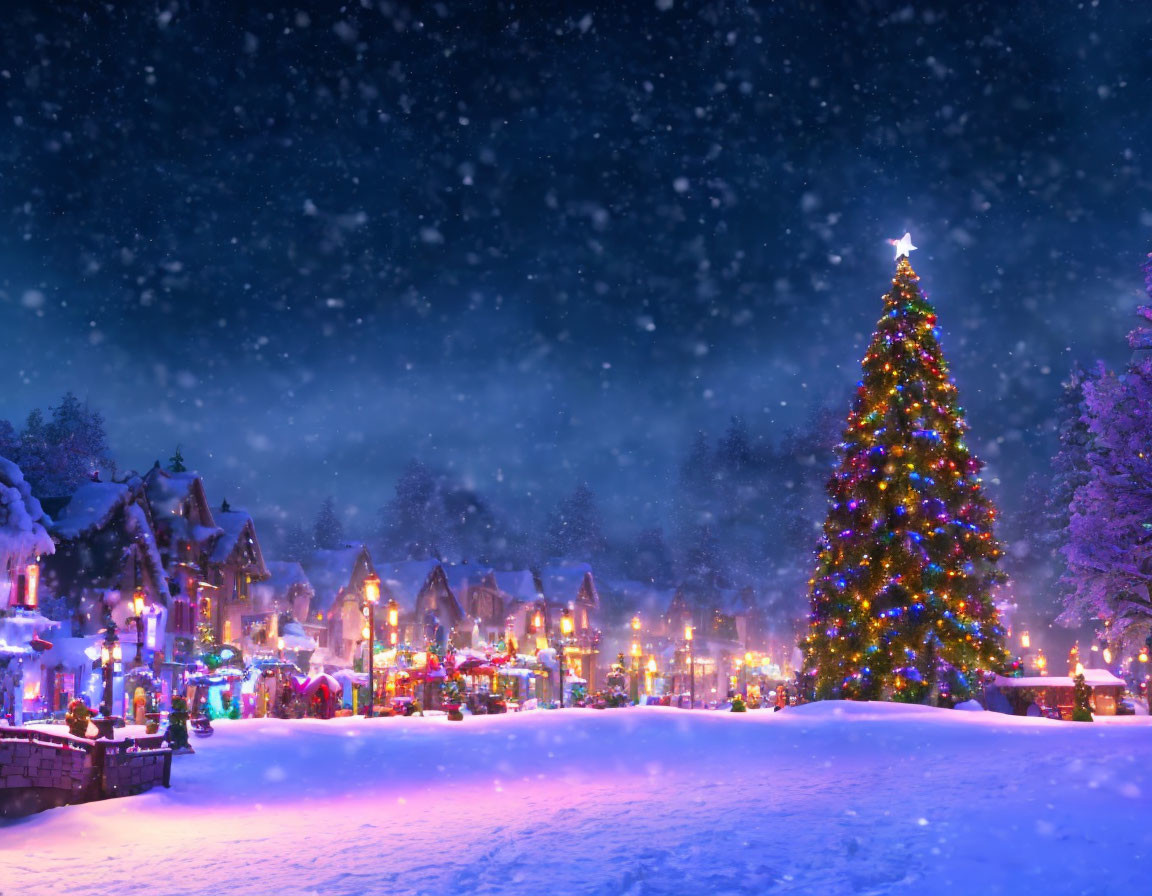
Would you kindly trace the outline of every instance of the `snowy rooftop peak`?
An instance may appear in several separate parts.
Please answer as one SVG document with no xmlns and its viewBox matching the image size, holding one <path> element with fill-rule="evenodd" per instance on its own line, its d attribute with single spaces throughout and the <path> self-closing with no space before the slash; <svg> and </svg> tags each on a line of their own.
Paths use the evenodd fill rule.
<svg viewBox="0 0 1152 896">
<path fill-rule="evenodd" d="M 902 238 L 898 239 L 890 239 L 889 243 L 895 247 L 895 257 L 897 260 L 902 256 L 908 256 L 911 251 L 917 249 L 912 243 L 910 233 L 906 232 Z"/>
</svg>

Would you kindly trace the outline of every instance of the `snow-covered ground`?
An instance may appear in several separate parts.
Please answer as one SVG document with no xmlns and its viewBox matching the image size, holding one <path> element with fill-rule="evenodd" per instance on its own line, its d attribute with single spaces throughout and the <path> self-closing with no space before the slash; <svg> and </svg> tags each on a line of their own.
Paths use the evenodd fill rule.
<svg viewBox="0 0 1152 896">
<path fill-rule="evenodd" d="M 0 892 L 3 896 L 122 895 L 140 887 L 167 896 L 263 896 L 395 894 L 884 894 L 1118 894 L 1147 893 L 1152 841 L 1152 721 L 1147 717 L 1102 720 L 1090 725 L 880 704 L 817 704 L 779 712 L 724 713 L 653 708 L 524 713 L 448 723 L 444 718 L 218 721 L 214 738 L 194 741 L 197 755 L 176 757 L 172 788 L 136 797 L 53 810 L 0 829 Z"/>
</svg>

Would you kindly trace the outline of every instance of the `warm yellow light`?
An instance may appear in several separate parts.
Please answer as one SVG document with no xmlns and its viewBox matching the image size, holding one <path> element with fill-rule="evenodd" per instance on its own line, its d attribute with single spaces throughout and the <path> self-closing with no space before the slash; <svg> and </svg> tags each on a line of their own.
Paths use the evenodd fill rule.
<svg viewBox="0 0 1152 896">
<path fill-rule="evenodd" d="M 122 659 L 122 649 L 120 643 L 116 642 L 112 648 L 112 657 L 115 662 L 120 662 Z"/>
<path fill-rule="evenodd" d="M 39 564 L 35 563 L 27 564 L 25 571 L 26 580 L 25 601 L 25 606 L 35 608 L 38 604 L 38 585 L 40 574 Z"/>
<path fill-rule="evenodd" d="M 1138 660 L 1143 663 L 1147 663 L 1149 660 L 1149 656 L 1148 652 L 1146 648 L 1142 648 L 1138 656 Z"/>
<path fill-rule="evenodd" d="M 1105 647 L 1102 654 L 1105 663 L 1112 663 L 1112 653 L 1109 647 Z"/>
<path fill-rule="evenodd" d="M 398 624 L 398 606 L 395 600 L 393 599 L 388 602 L 387 619 L 388 625 L 395 628 Z"/>
<path fill-rule="evenodd" d="M 631 622 L 631 626 L 634 631 L 639 631 L 641 625 L 641 621 L 638 615 L 633 615 Z"/>
<path fill-rule="evenodd" d="M 569 609 L 564 609 L 560 622 L 562 635 L 566 637 L 572 634 L 574 626 L 572 618 Z"/>
<path fill-rule="evenodd" d="M 370 604 L 375 604 L 379 602 L 381 581 L 379 577 L 374 573 L 372 573 L 364 579 L 363 585 L 365 600 Z"/>
<path fill-rule="evenodd" d="M 283 650 L 285 645 L 283 637 L 279 637 L 277 640 L 277 644 L 278 650 Z"/>
<path fill-rule="evenodd" d="M 1082 663 L 1077 662 L 1075 666 L 1075 675 L 1081 675 L 1084 671 L 1084 667 Z"/>
<path fill-rule="evenodd" d="M 692 641 L 694 635 L 693 626 L 690 624 L 686 624 L 684 630 L 684 636 L 686 641 Z"/>
<path fill-rule="evenodd" d="M 532 620 L 533 630 L 538 632 L 543 626 L 543 618 L 542 613 L 538 610 L 534 615 Z"/>
<path fill-rule="evenodd" d="M 744 659 L 746 664 L 752 665 L 754 658 L 754 654 L 750 651 L 746 653 Z"/>
<path fill-rule="evenodd" d="M 633 642 L 631 646 L 631 655 L 637 659 L 641 654 L 641 646 L 638 642 Z"/>
<path fill-rule="evenodd" d="M 1023 649 L 1030 649 L 1030 636 L 1028 630 L 1021 633 L 1021 638 L 1020 642 Z"/>
<path fill-rule="evenodd" d="M 392 631 L 389 636 L 390 644 L 394 646 L 397 644 L 397 640 L 398 636 L 396 631 Z"/>
<path fill-rule="evenodd" d="M 362 637 L 366 640 L 368 639 L 371 633 L 369 626 L 365 625 L 362 629 Z"/>
<path fill-rule="evenodd" d="M 657 671 L 657 666 L 656 662 L 654 658 L 650 658 L 647 665 L 647 671 L 651 674 L 655 674 Z"/>
</svg>

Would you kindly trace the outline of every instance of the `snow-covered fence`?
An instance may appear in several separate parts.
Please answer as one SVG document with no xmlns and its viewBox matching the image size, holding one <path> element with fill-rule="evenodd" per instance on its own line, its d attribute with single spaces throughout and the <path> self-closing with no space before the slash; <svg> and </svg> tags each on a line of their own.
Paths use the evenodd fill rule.
<svg viewBox="0 0 1152 896">
<path fill-rule="evenodd" d="M 0 817 L 18 817 L 53 807 L 140 793 L 158 785 L 170 786 L 171 750 L 162 746 L 162 736 L 115 741 L 91 740 L 26 728 L 0 727 Z"/>
</svg>

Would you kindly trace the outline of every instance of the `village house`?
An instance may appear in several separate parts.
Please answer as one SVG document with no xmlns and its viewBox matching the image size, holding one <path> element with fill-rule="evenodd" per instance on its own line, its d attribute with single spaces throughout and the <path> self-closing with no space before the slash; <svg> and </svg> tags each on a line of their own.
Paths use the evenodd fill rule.
<svg viewBox="0 0 1152 896">
<path fill-rule="evenodd" d="M 183 661 L 192 657 L 201 647 L 230 644 L 240 636 L 252 583 L 266 579 L 268 572 L 252 518 L 244 511 L 230 508 L 226 501 L 214 512 L 208 504 L 202 478 L 196 472 L 164 470 L 157 462 L 144 477 L 145 490 L 165 570 L 172 583 L 173 613 L 172 626 L 175 642 L 175 659 Z"/>
<path fill-rule="evenodd" d="M 309 629 L 314 630 L 317 624 L 323 624 L 326 630 L 322 638 L 315 638 L 321 645 L 312 657 L 313 664 L 320 664 L 326 671 L 351 667 L 359 652 L 365 620 L 363 613 L 364 601 L 364 579 L 377 573 L 368 550 L 363 544 L 354 544 L 338 549 L 314 551 L 302 565 L 314 592 L 308 614 Z"/>
<path fill-rule="evenodd" d="M 176 634 L 170 629 L 171 598 L 141 479 L 134 476 L 122 482 L 85 482 L 70 495 L 42 501 L 52 520 L 49 529 L 57 550 L 43 561 L 41 573 L 41 603 L 47 614 L 62 624 L 45 661 L 52 673 L 49 688 L 52 709 L 65 708 L 70 697 L 84 693 L 92 706 L 98 705 L 99 673 L 94 667 L 103 633 L 111 621 L 123 656 L 123 665 L 118 663 L 118 674 L 128 666 L 161 669 L 176 649 Z M 120 706 L 122 677 L 116 675 L 116 706 Z M 167 687 L 170 694 L 175 672 L 167 666 Z"/>
<path fill-rule="evenodd" d="M 457 646 L 469 646 L 471 642 L 472 624 L 467 618 L 449 581 L 445 565 L 435 560 L 415 560 L 385 564 L 380 567 L 382 606 L 390 600 L 395 600 L 399 611 L 398 642 L 420 650 L 433 640 L 437 623 L 443 627 L 444 636 Z M 377 635 L 385 638 L 384 643 L 390 643 L 390 632 L 383 630 Z M 382 617 L 378 614 L 378 627 Z"/>
<path fill-rule="evenodd" d="M 232 640 L 241 650 L 245 657 L 272 656 L 278 649 L 278 639 L 286 638 L 285 649 L 290 651 L 311 650 L 327 646 L 327 626 L 311 612 L 314 590 L 301 564 L 296 562 L 266 561 L 268 578 L 251 583 L 247 604 L 237 603 L 233 608 L 234 616 L 229 620 L 230 630 L 235 635 Z M 307 640 L 285 634 L 285 628 L 293 621 L 298 623 Z"/>
<path fill-rule="evenodd" d="M 46 527 L 48 521 L 39 502 L 35 499 L 19 468 L 12 462 L 0 456 L 0 724 L 20 725 L 26 714 L 38 714 L 49 709 L 49 695 L 45 695 L 42 655 L 51 645 L 39 636 L 57 625 L 38 611 L 41 556 L 53 554 L 54 546 Z"/>
</svg>

